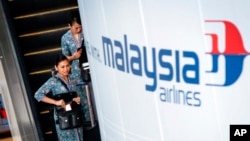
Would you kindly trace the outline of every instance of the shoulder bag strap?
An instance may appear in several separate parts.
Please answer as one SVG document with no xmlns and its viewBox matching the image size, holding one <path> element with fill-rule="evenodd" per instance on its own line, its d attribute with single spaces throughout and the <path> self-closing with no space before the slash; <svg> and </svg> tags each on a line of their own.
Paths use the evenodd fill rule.
<svg viewBox="0 0 250 141">
<path fill-rule="evenodd" d="M 60 81 L 63 86 L 69 91 L 70 91 L 66 83 L 59 78 L 57 77 L 55 77 L 56 79 Z"/>
</svg>

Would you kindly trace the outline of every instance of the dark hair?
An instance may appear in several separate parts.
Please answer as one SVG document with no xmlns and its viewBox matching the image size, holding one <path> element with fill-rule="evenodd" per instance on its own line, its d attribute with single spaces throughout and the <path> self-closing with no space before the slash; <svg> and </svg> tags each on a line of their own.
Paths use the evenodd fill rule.
<svg viewBox="0 0 250 141">
<path fill-rule="evenodd" d="M 79 11 L 73 11 L 70 13 L 69 22 L 68 23 L 72 26 L 73 23 L 79 23 L 77 24 L 81 25 L 81 20 Z"/>
<path fill-rule="evenodd" d="M 61 61 L 68 60 L 66 56 L 62 54 L 58 54 L 57 56 L 56 54 L 55 62 L 55 66 L 59 66 L 58 65 Z"/>
</svg>

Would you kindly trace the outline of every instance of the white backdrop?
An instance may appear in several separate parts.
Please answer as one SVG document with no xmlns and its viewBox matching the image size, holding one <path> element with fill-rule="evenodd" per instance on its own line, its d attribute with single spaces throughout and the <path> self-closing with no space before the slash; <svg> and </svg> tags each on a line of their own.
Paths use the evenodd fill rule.
<svg viewBox="0 0 250 141">
<path fill-rule="evenodd" d="M 249 2 L 244 0 L 205 0 L 201 1 L 195 0 L 115 0 L 78 0 L 82 20 L 89 60 L 100 127 L 102 141 L 212 141 L 229 141 L 229 124 L 250 124 L 250 98 L 248 82 L 250 69 L 249 65 L 250 35 L 250 15 Z"/>
</svg>

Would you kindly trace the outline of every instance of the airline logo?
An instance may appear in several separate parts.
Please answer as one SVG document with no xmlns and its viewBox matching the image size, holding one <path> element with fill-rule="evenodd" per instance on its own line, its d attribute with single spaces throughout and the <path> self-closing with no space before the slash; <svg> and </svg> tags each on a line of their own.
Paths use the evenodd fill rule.
<svg viewBox="0 0 250 141">
<path fill-rule="evenodd" d="M 171 48 L 167 48 L 147 47 L 143 45 L 139 45 L 134 43 L 131 43 L 129 39 L 125 33 L 122 39 L 118 40 L 116 39 L 114 40 L 106 36 L 102 36 L 103 57 L 103 61 L 104 65 L 111 68 L 134 76 L 147 78 L 145 82 L 145 91 L 151 92 L 155 92 L 159 93 L 160 102 L 171 103 L 180 105 L 200 107 L 202 102 L 200 98 L 201 92 L 191 89 L 184 89 L 174 84 L 181 83 L 196 85 L 200 85 L 200 77 L 199 73 L 200 71 L 199 58 L 197 53 L 193 51 L 189 51 L 185 50 L 183 51 Z M 186 60 L 191 60 L 192 63 L 187 63 L 183 64 L 179 63 Z M 159 81 L 167 83 L 171 85 L 160 85 Z M 188 75 L 191 71 L 192 76 Z M 163 71 L 159 71 L 160 67 Z"/>
<path fill-rule="evenodd" d="M 241 35 L 236 26 L 231 22 L 223 20 L 206 20 L 205 23 L 222 23 L 225 28 L 225 47 L 224 51 L 219 51 L 218 43 L 219 41 L 219 36 L 215 33 L 205 33 L 205 36 L 211 37 L 212 44 L 211 51 L 205 53 L 211 56 L 212 65 L 208 70 L 200 71 L 200 60 L 197 52 L 190 50 L 181 50 L 170 48 L 147 47 L 144 45 L 140 45 L 130 42 L 129 38 L 125 33 L 121 39 L 115 39 L 105 36 L 101 36 L 102 44 L 102 51 L 92 46 L 90 50 L 92 56 L 107 67 L 117 70 L 130 75 L 147 78 L 144 85 L 145 91 L 150 92 L 155 92 L 159 93 L 159 98 L 161 102 L 170 103 L 188 106 L 200 107 L 202 103 L 201 96 L 202 93 L 199 90 L 182 88 L 177 85 L 179 83 L 184 83 L 188 85 L 200 85 L 200 72 L 204 72 L 210 74 L 220 74 L 219 71 L 225 67 L 223 74 L 225 79 L 223 82 L 219 82 L 204 83 L 208 86 L 218 86 L 222 87 L 229 86 L 235 83 L 242 74 L 244 58 L 249 54 L 244 47 Z M 220 65 L 219 58 L 222 55 L 225 59 L 225 65 Z M 160 85 L 159 81 L 169 83 L 170 85 Z M 187 59 L 193 63 L 179 63 L 182 62 L 186 62 Z M 192 76 L 188 75 L 189 73 L 193 74 Z M 101 59 L 101 51 L 103 57 Z M 161 71 L 158 71 L 160 67 Z"/>
<path fill-rule="evenodd" d="M 212 56 L 212 65 L 213 63 L 211 70 L 206 71 L 206 73 L 218 73 L 220 66 L 218 62 L 219 55 L 220 56 L 224 56 L 225 58 L 225 79 L 224 83 L 219 84 L 217 83 L 208 83 L 205 85 L 216 86 L 229 86 L 233 84 L 237 81 L 241 74 L 243 69 L 243 66 L 244 58 L 249 54 L 244 47 L 243 41 L 240 33 L 236 26 L 231 22 L 230 21 L 220 20 L 206 20 L 207 23 L 223 23 L 223 24 L 225 28 L 225 49 L 223 52 L 219 52 L 218 47 L 218 42 L 219 40 L 217 34 L 211 33 L 207 33 L 206 35 L 211 37 L 212 41 L 212 48 L 211 52 L 206 53 Z"/>
</svg>

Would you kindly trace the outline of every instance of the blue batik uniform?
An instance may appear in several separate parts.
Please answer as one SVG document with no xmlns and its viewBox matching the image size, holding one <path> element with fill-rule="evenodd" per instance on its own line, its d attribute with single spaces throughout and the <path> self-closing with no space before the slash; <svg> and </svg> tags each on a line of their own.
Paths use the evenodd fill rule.
<svg viewBox="0 0 250 141">
<path fill-rule="evenodd" d="M 82 47 L 83 35 L 83 33 L 81 33 L 79 39 L 81 40 L 77 41 L 75 40 L 71 31 L 69 30 L 62 36 L 61 41 L 62 53 L 66 56 L 72 56 L 72 54 L 76 52 L 78 47 L 79 48 Z M 76 59 L 71 62 L 71 73 L 73 76 L 74 77 L 78 77 L 82 78 L 81 75 L 81 71 L 79 61 L 79 59 Z"/>
<path fill-rule="evenodd" d="M 75 52 L 78 50 L 76 49 L 82 46 L 83 37 L 83 33 L 81 33 L 79 38 L 82 39 L 78 42 L 76 42 L 71 31 L 69 30 L 62 36 L 61 40 L 62 52 L 65 56 L 70 56 Z M 90 117 L 88 105 L 87 100 L 87 98 L 84 86 L 79 86 L 78 89 L 79 93 L 79 97 L 83 100 L 83 110 L 85 114 L 85 119 L 86 121 L 90 121 Z M 71 76 L 75 79 L 80 79 L 80 82 L 82 82 L 82 78 L 81 71 L 79 64 L 79 59 L 78 59 L 71 61 Z"/>
<path fill-rule="evenodd" d="M 80 92 L 76 89 L 78 89 L 75 84 L 79 83 L 80 81 L 80 79 L 73 79 L 75 78 L 71 76 L 73 75 L 69 75 L 69 82 L 66 82 L 62 79 L 61 78 L 60 74 L 56 74 L 55 77 L 52 77 L 50 78 L 36 91 L 34 96 L 37 101 L 41 101 L 48 93 L 52 92 L 52 94 L 53 96 L 58 94 L 70 92 L 68 91 L 76 91 L 78 95 L 81 99 L 81 104 L 83 105 L 87 105 L 84 96 L 86 95 L 84 90 Z M 59 124 L 55 124 L 56 129 L 59 141 L 83 141 L 83 127 L 75 128 L 74 129 L 62 130 L 60 129 Z M 67 84 L 68 89 L 66 88 L 65 87 L 58 78 L 65 82 L 66 86 Z M 57 119 L 56 112 L 54 112 L 54 116 L 55 122 Z M 88 113 L 86 114 L 85 112 L 85 119 L 86 117 L 87 119 L 86 115 L 90 115 Z"/>
</svg>

